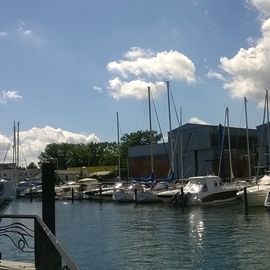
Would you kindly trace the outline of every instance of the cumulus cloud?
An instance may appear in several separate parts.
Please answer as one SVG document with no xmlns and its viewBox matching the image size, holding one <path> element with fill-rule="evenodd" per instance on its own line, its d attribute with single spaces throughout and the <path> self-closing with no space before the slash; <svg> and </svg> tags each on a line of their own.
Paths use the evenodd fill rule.
<svg viewBox="0 0 270 270">
<path fill-rule="evenodd" d="M 247 3 L 253 7 L 254 7 L 260 12 L 262 16 L 266 18 L 267 17 L 270 15 L 270 1 L 268 0 L 247 0 Z"/>
<path fill-rule="evenodd" d="M 186 56 L 177 51 L 165 51 L 156 53 L 150 50 L 146 50 L 138 47 L 134 47 L 124 54 L 124 59 L 122 60 L 110 62 L 107 66 L 107 70 L 114 76 L 108 83 L 108 88 L 111 92 L 112 96 L 117 99 L 125 97 L 133 97 L 139 99 L 145 97 L 147 86 L 150 86 L 153 91 L 153 95 L 158 95 L 164 91 L 164 81 L 169 80 L 175 80 L 185 82 L 189 84 L 195 83 L 195 66 L 191 60 Z"/>
<path fill-rule="evenodd" d="M 102 88 L 97 86 L 93 86 L 93 90 L 99 93 L 103 92 L 102 91 Z"/>
<path fill-rule="evenodd" d="M 223 81 L 227 80 L 224 78 L 224 76 L 220 73 L 218 73 L 213 71 L 209 71 L 207 74 L 207 77 L 209 78 L 213 78 Z"/>
<path fill-rule="evenodd" d="M 2 37 L 6 37 L 8 35 L 7 32 L 0 32 L 0 39 Z"/>
<path fill-rule="evenodd" d="M 189 119 L 188 122 L 189 123 L 194 124 L 209 125 L 211 125 L 209 123 L 203 120 L 196 117 L 193 117 Z"/>
<path fill-rule="evenodd" d="M 224 89 L 228 90 L 232 98 L 241 98 L 246 97 L 254 99 L 259 103 L 261 103 L 265 95 L 265 89 L 270 87 L 270 75 L 269 77 L 270 69 L 270 19 L 266 19 L 266 17 L 270 15 L 270 0 L 247 0 L 247 3 L 252 7 L 257 9 L 265 18 L 262 22 L 261 29 L 261 37 L 256 40 L 250 37 L 249 48 L 240 48 L 236 55 L 231 58 L 225 57 L 220 57 L 220 67 L 227 79 L 224 83 Z"/>
<path fill-rule="evenodd" d="M 54 128 L 49 126 L 44 126 L 46 127 L 40 128 L 35 127 L 27 131 L 20 131 L 20 140 L 21 158 L 26 158 L 21 160 L 21 165 L 25 166 L 32 162 L 38 163 L 38 156 L 45 148 L 47 144 L 54 143 L 82 143 L 99 142 L 98 137 L 94 134 L 87 134 L 75 133 Z M 0 155 L 4 158 L 8 152 L 6 162 L 12 162 L 12 148 L 11 150 L 12 143 L 12 139 L 0 134 Z"/>
<path fill-rule="evenodd" d="M 2 90 L 0 93 L 0 103 L 4 104 L 11 100 L 20 99 L 22 98 L 22 96 L 18 94 L 18 91 L 12 90 Z"/>
<path fill-rule="evenodd" d="M 27 42 L 29 42 L 35 44 L 42 44 L 43 41 L 42 40 L 40 36 L 31 29 L 27 27 L 25 22 L 24 21 L 20 21 L 17 26 L 16 31 L 19 37 L 23 40 Z"/>
<path fill-rule="evenodd" d="M 164 82 L 156 82 L 154 83 L 148 82 L 141 80 L 135 80 L 127 82 L 120 79 L 120 78 L 116 77 L 108 82 L 108 88 L 111 90 L 111 94 L 113 98 L 118 99 L 126 97 L 133 97 L 137 99 L 143 99 L 147 97 L 148 93 L 147 89 L 148 89 L 149 86 L 151 90 L 151 94 L 156 97 L 157 97 L 161 94 L 166 91 L 166 86 Z"/>
</svg>

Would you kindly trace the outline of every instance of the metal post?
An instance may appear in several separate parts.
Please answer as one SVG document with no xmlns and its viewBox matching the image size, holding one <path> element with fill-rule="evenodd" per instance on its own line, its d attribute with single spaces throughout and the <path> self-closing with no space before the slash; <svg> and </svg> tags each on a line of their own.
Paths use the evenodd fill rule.
<svg viewBox="0 0 270 270">
<path fill-rule="evenodd" d="M 71 198 L 73 204 L 74 202 L 74 189 L 72 187 L 71 192 Z"/>
<path fill-rule="evenodd" d="M 44 163 L 42 166 L 42 217 L 44 222 L 48 227 L 53 234 L 55 235 L 55 201 L 54 180 L 54 173 L 55 165 L 51 163 Z"/>
<path fill-rule="evenodd" d="M 244 187 L 244 203 L 245 215 L 248 215 L 248 202 L 247 193 L 247 189 L 248 188 Z"/>
<path fill-rule="evenodd" d="M 100 187 L 99 190 L 99 197 L 101 203 L 102 201 L 102 187 Z"/>
</svg>

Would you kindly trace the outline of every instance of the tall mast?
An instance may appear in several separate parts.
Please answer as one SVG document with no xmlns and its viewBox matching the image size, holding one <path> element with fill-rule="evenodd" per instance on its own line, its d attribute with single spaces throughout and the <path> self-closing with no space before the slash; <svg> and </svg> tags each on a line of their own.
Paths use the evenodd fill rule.
<svg viewBox="0 0 270 270">
<path fill-rule="evenodd" d="M 166 82 L 167 86 L 167 91 L 168 107 L 169 123 L 170 140 L 170 148 L 171 158 L 170 162 L 171 160 L 171 165 L 172 175 L 174 175 L 174 163 L 173 156 L 174 158 L 173 147 L 173 143 L 172 132 L 171 117 L 170 100 L 170 88 L 169 81 Z"/>
<path fill-rule="evenodd" d="M 183 144 L 182 139 L 183 141 L 182 126 L 182 108 L 180 108 L 180 154 L 181 170 L 181 179 L 185 178 L 184 177 L 184 173 L 183 158 Z"/>
<path fill-rule="evenodd" d="M 118 155 L 118 171 L 119 181 L 121 181 L 121 169 L 120 154 L 120 145 L 119 141 L 120 143 L 119 130 L 119 119 L 118 112 L 116 112 L 117 120 L 117 139 Z"/>
<path fill-rule="evenodd" d="M 244 97 L 245 111 L 246 127 L 246 133 L 247 145 L 247 149 L 248 165 L 249 179 L 251 179 L 251 171 L 250 156 L 249 140 L 248 120 L 247 111 L 247 99 L 248 98 Z"/>
<path fill-rule="evenodd" d="M 269 111 L 268 96 L 268 89 L 266 89 L 266 105 L 267 121 L 267 136 L 268 152 L 268 160 L 267 158 L 268 168 L 267 168 L 269 171 L 269 167 L 270 153 L 270 135 L 269 120 Z"/>
<path fill-rule="evenodd" d="M 17 163 L 16 161 L 17 165 L 17 168 L 19 168 L 19 149 L 20 145 L 19 140 L 19 128 L 20 124 L 21 123 L 17 122 L 17 145 L 16 143 L 17 147 Z"/>
<path fill-rule="evenodd" d="M 229 157 L 230 173 L 230 180 L 232 181 L 234 177 L 232 168 L 232 164 L 231 149 L 230 133 L 229 117 L 229 110 L 227 106 L 226 111 L 227 123 L 228 137 L 228 141 L 229 153 Z"/>
<path fill-rule="evenodd" d="M 148 99 L 149 115 L 149 120 L 150 136 L 150 150 L 151 166 L 151 176 L 154 176 L 154 172 L 153 155 L 153 142 L 152 142 L 153 140 L 152 135 L 153 137 L 152 130 L 152 125 L 151 114 L 151 110 L 150 93 L 150 88 L 148 85 Z"/>
<path fill-rule="evenodd" d="M 16 166 L 17 159 L 16 157 L 17 153 L 16 148 L 17 150 L 16 145 L 16 124 L 14 120 L 13 131 L 13 166 L 15 170 Z"/>
</svg>

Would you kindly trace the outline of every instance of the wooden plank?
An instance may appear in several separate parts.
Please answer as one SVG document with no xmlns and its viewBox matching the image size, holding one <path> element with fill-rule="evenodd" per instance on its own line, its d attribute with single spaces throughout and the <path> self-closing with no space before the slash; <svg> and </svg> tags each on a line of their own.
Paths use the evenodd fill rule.
<svg viewBox="0 0 270 270">
<path fill-rule="evenodd" d="M 4 260 L 0 260 L 0 270 L 34 270 L 36 269 L 34 264 L 32 263 L 20 262 L 8 261 Z"/>
</svg>

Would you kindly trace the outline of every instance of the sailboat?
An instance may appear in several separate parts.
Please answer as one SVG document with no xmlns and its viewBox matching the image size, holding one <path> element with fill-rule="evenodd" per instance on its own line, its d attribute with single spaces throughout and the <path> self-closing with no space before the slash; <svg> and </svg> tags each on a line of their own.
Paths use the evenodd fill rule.
<svg viewBox="0 0 270 270">
<path fill-rule="evenodd" d="M 188 178 L 188 183 L 182 188 L 160 192 L 157 195 L 161 200 L 167 203 L 171 203 L 183 206 L 189 205 L 208 204 L 217 204 L 231 201 L 236 199 L 236 195 L 238 190 L 235 186 L 231 185 L 224 184 L 219 176 L 208 175 L 206 176 L 197 176 Z M 225 115 L 225 122 L 228 126 L 228 138 L 229 152 L 230 174 L 231 181 L 234 177 L 232 169 L 231 152 L 229 125 L 229 110 L 230 109 L 226 108 Z M 222 148 L 223 148 L 225 130 L 223 133 Z M 221 152 L 220 161 L 222 157 L 222 150 Z M 220 173 L 220 166 L 219 167 L 219 175 Z"/>
<path fill-rule="evenodd" d="M 265 202 L 267 201 L 267 197 L 269 193 L 270 189 L 270 175 L 267 174 L 257 181 L 255 185 L 252 186 L 247 188 L 247 197 L 248 205 L 251 206 L 265 206 Z M 269 116 L 268 95 L 268 89 L 267 91 L 266 89 L 264 110 L 263 123 L 264 125 L 265 116 L 267 116 L 267 129 L 268 147 L 270 147 L 269 142 Z M 244 195 L 244 191 L 242 190 L 237 193 L 238 198 L 242 199 L 243 201 Z"/>
</svg>

